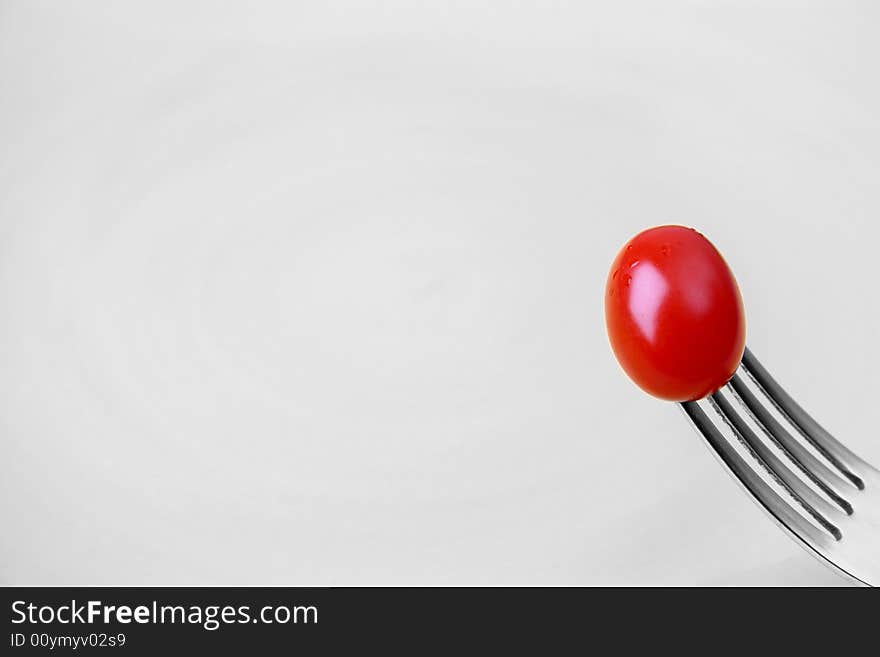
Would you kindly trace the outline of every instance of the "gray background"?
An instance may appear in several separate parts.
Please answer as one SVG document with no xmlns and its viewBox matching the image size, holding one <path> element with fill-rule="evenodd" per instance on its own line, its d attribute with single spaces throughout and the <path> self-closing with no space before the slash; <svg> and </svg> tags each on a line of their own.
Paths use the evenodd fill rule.
<svg viewBox="0 0 880 657">
<path fill-rule="evenodd" d="M 728 478 L 672 405 L 644 397 L 620 372 L 607 346 L 602 290 L 608 266 L 620 245 L 641 227 L 672 222 L 696 226 L 717 243 L 739 277 L 749 316 L 749 344 L 781 381 L 828 427 L 868 459 L 880 461 L 874 418 L 880 357 L 876 292 L 880 157 L 879 12 L 872 3 L 630 2 L 239 3 L 3 2 L 0 15 L 0 583 L 16 584 L 842 584 L 776 529 Z"/>
</svg>

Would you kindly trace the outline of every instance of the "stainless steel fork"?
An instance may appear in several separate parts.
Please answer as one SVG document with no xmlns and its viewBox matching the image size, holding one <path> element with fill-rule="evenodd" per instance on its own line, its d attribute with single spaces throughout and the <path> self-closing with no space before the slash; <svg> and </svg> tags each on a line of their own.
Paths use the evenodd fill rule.
<svg viewBox="0 0 880 657">
<path fill-rule="evenodd" d="M 680 403 L 686 415 L 726 468 L 760 506 L 805 549 L 828 565 L 856 581 L 868 585 L 880 585 L 880 471 L 842 445 L 795 402 L 746 348 L 740 367 L 725 387 L 705 399 Z"/>
</svg>

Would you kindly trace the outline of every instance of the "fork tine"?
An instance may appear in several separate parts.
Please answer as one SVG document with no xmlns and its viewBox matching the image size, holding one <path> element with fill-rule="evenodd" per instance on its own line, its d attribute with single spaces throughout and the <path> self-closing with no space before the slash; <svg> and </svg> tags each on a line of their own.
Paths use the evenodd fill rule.
<svg viewBox="0 0 880 657">
<path fill-rule="evenodd" d="M 689 401 L 680 404 L 685 414 L 730 472 L 765 510 L 785 529 L 814 550 L 819 547 L 826 549 L 833 545 L 834 539 L 809 522 L 788 503 L 775 492 L 760 476 L 755 469 L 744 460 L 710 419 L 696 401 Z"/>
<path fill-rule="evenodd" d="M 737 394 L 738 400 L 766 434 L 780 447 L 789 459 L 827 495 L 850 515 L 853 508 L 844 493 L 850 484 L 820 461 L 795 439 L 773 415 L 764 403 L 763 405 L 737 374 L 728 383 Z"/>
<path fill-rule="evenodd" d="M 806 412 L 775 380 L 746 346 L 742 360 L 742 366 L 770 401 L 803 437 L 807 440 L 837 469 L 860 490 L 864 489 L 864 483 L 855 470 L 865 466 L 865 462 L 838 441 Z"/>
<path fill-rule="evenodd" d="M 839 540 L 840 532 L 834 525 L 832 519 L 846 511 L 829 503 L 808 486 L 778 458 L 758 436 L 734 407 L 719 391 L 711 396 L 713 405 L 733 432 L 747 447 L 752 452 L 753 456 L 802 508 Z M 724 389 L 734 398 L 738 395 L 728 384 Z"/>
</svg>

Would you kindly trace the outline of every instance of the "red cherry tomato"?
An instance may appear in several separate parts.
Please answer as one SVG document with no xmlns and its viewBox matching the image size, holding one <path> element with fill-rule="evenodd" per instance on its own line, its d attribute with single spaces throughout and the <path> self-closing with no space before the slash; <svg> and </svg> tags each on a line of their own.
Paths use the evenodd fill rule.
<svg viewBox="0 0 880 657">
<path fill-rule="evenodd" d="M 722 387 L 733 375 L 742 357 L 745 344 L 745 318 L 742 300 L 735 278 L 721 255 L 709 241 L 694 229 L 678 226 L 662 226 L 645 230 L 628 242 L 615 259 L 607 281 L 605 303 L 607 329 L 613 351 L 624 370 L 646 392 L 665 400 L 680 401 L 700 399 Z"/>
</svg>

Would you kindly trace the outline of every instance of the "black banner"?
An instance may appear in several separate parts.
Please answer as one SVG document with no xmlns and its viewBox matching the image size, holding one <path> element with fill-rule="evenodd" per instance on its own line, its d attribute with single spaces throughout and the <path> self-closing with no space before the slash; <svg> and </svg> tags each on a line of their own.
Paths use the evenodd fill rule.
<svg viewBox="0 0 880 657">
<path fill-rule="evenodd" d="M 210 650 L 235 651 L 242 654 L 271 649 L 325 653 L 340 650 L 393 649 L 416 655 L 441 645 L 457 653 L 481 646 L 487 648 L 535 646 L 541 654 L 552 648 L 580 647 L 583 651 L 612 655 L 629 648 L 652 651 L 659 646 L 702 645 L 706 651 L 739 643 L 764 650 L 774 642 L 786 649 L 807 639 L 812 648 L 824 642 L 833 647 L 840 638 L 829 629 L 846 630 L 850 641 L 854 630 L 870 628 L 880 608 L 868 590 L 631 589 L 569 588 L 7 588 L 2 589 L 5 625 L 2 654 L 101 652 L 106 655 L 204 652 Z"/>
</svg>

